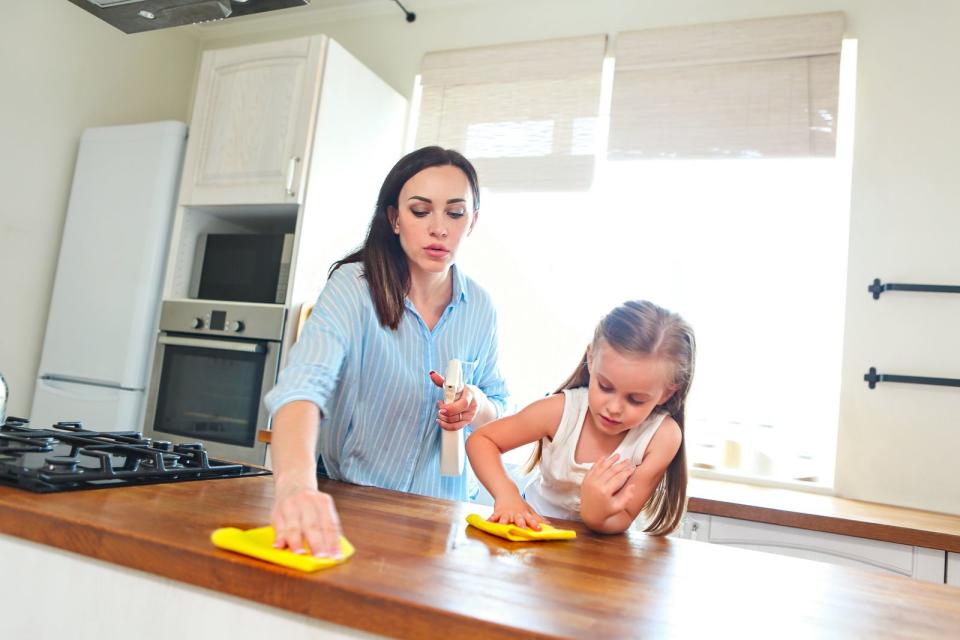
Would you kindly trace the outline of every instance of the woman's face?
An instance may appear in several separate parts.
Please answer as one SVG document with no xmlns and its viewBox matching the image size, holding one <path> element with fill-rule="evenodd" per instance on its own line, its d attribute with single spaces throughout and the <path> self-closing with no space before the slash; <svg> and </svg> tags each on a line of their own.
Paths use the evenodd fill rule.
<svg viewBox="0 0 960 640">
<path fill-rule="evenodd" d="M 472 230 L 479 214 L 473 207 L 474 200 L 467 177 L 458 167 L 448 165 L 425 168 L 408 180 L 400 191 L 397 208 L 390 207 L 388 211 L 394 232 L 399 236 L 400 243 L 410 262 L 411 270 L 419 270 L 430 273 L 444 273 L 454 261 L 461 242 Z"/>
</svg>

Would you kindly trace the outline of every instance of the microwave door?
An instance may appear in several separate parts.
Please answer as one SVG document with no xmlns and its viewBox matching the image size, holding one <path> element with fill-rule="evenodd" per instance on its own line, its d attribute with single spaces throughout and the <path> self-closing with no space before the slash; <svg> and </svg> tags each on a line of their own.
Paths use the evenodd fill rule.
<svg viewBox="0 0 960 640">
<path fill-rule="evenodd" d="M 287 238 L 289 234 L 211 234 L 205 236 L 202 249 L 198 246 L 195 265 L 199 265 L 199 277 L 196 283 L 195 297 L 199 299 L 273 304 L 277 302 L 278 285 L 283 277 L 285 253 L 289 253 Z"/>
</svg>

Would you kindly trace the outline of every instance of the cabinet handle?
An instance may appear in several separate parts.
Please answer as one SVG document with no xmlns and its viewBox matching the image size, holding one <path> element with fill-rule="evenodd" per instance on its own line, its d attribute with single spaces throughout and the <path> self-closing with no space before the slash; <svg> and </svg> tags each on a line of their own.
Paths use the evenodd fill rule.
<svg viewBox="0 0 960 640">
<path fill-rule="evenodd" d="M 292 197 L 296 194 L 293 188 L 295 173 L 296 175 L 296 167 L 300 160 L 300 157 L 292 157 L 289 161 L 286 184 L 286 195 Z"/>
</svg>

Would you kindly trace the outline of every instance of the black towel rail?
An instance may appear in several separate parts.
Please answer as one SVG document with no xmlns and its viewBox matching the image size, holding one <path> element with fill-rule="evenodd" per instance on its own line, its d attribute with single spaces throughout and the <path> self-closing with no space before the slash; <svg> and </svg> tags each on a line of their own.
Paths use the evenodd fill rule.
<svg viewBox="0 0 960 640">
<path fill-rule="evenodd" d="M 874 279 L 873 283 L 868 287 L 868 291 L 872 293 L 875 300 L 879 298 L 881 293 L 885 291 L 902 291 L 925 292 L 948 293 L 960 293 L 960 286 L 915 284 L 893 283 L 882 284 L 880 279 Z"/>
<path fill-rule="evenodd" d="M 918 384 L 942 386 L 960 387 L 960 379 L 931 377 L 913 376 L 908 376 L 892 374 L 878 374 L 875 367 L 870 367 L 868 373 L 864 375 L 864 380 L 867 382 L 870 389 L 875 389 L 877 382 L 895 382 L 913 384 Z"/>
</svg>

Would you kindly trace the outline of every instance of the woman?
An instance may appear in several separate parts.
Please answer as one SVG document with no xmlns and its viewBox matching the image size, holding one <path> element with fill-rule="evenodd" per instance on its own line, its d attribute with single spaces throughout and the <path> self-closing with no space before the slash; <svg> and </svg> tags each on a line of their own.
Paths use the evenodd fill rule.
<svg viewBox="0 0 960 640">
<path fill-rule="evenodd" d="M 337 556 L 340 526 L 332 499 L 317 490 L 317 443 L 322 467 L 332 479 L 458 500 L 466 499 L 466 476 L 442 477 L 439 469 L 440 429 L 456 430 L 484 424 L 504 413 L 507 391 L 497 366 L 496 313 L 487 294 L 454 265 L 458 250 L 477 222 L 479 197 L 475 168 L 458 152 L 430 146 L 407 155 L 394 166 L 383 183 L 364 245 L 332 266 L 330 277 L 275 387 L 265 399 L 273 417 L 272 457 L 275 480 L 275 498 L 272 519 L 276 532 L 275 546 L 303 553 L 305 541 L 316 555 Z M 465 391 L 459 400 L 443 405 L 439 374 L 454 357 L 464 362 Z"/>
</svg>

